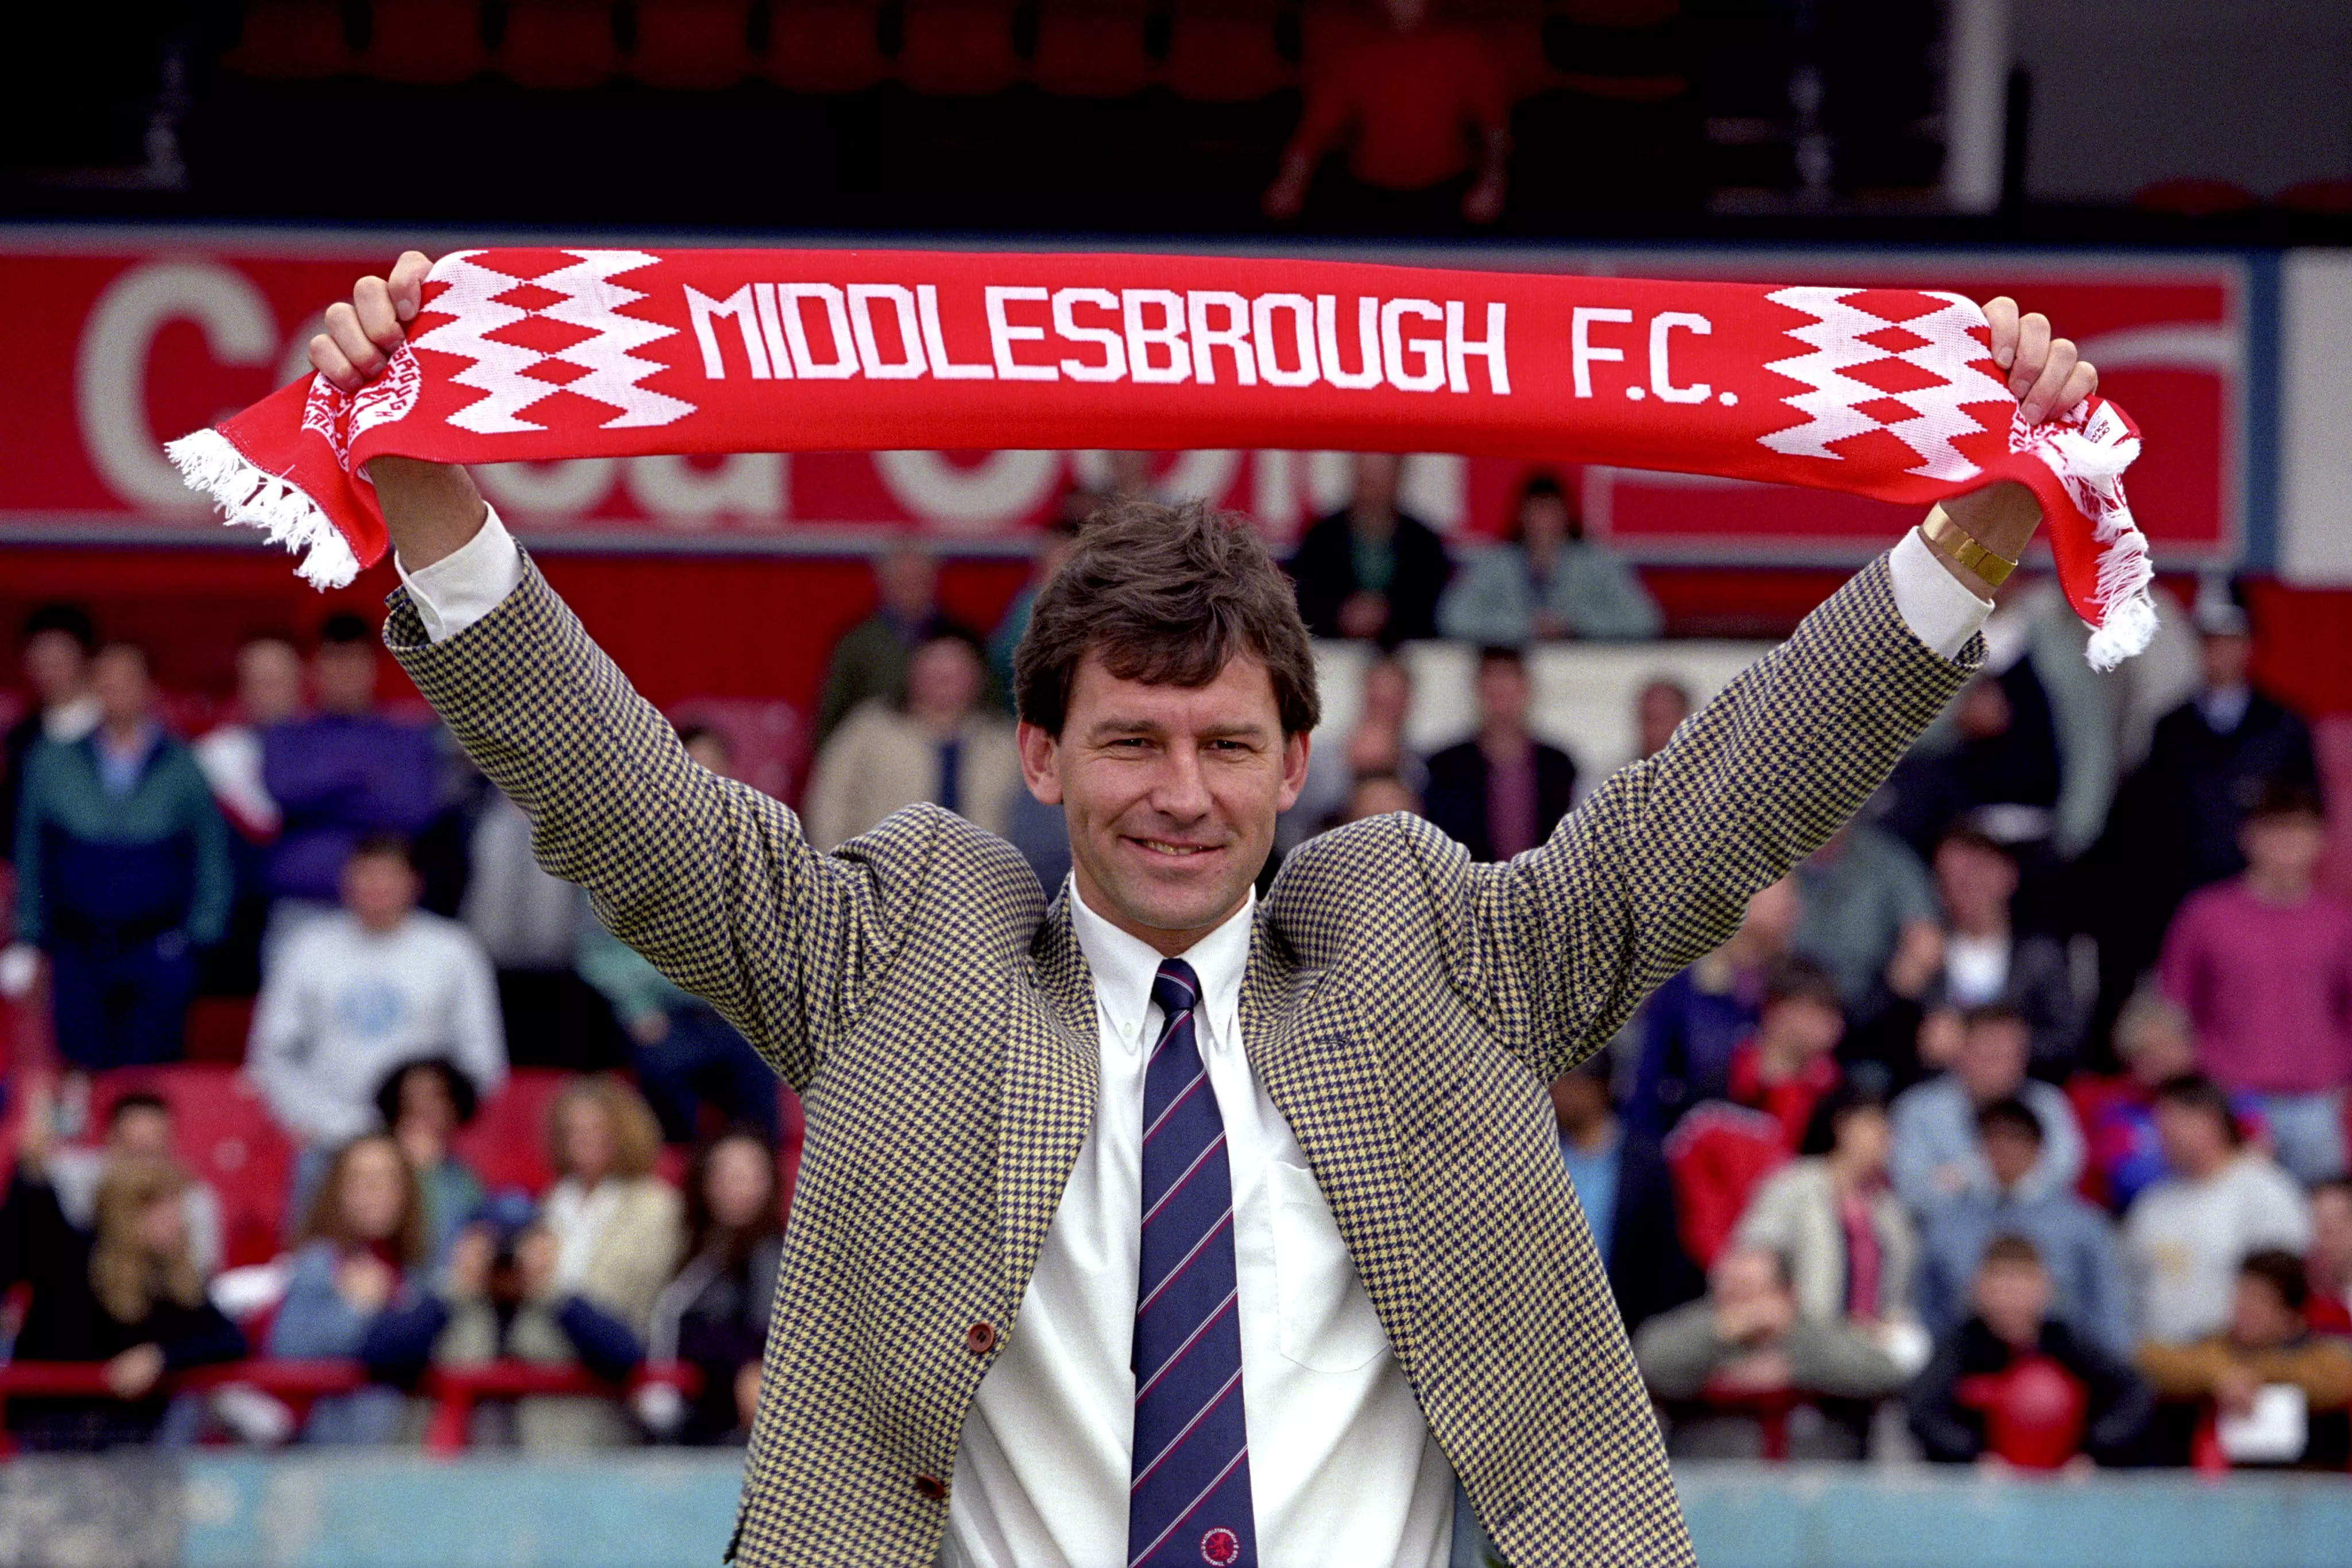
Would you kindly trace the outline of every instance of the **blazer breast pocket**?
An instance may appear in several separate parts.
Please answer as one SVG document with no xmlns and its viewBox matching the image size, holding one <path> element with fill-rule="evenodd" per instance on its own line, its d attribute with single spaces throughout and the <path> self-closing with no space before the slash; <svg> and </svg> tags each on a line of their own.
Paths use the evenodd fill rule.
<svg viewBox="0 0 2352 1568">
<path fill-rule="evenodd" d="M 1385 1333 L 1312 1173 L 1277 1161 L 1266 1168 L 1275 1246 L 1281 1354 L 1291 1362 L 1314 1371 L 1342 1372 L 1361 1368 L 1386 1346 Z"/>
</svg>

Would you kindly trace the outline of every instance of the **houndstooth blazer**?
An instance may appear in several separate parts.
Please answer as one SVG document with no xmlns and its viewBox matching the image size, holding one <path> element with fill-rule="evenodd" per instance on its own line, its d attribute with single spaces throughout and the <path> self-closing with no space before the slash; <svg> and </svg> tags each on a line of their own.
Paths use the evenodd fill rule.
<svg viewBox="0 0 2352 1568">
<path fill-rule="evenodd" d="M 1417 818 L 1384 816 L 1313 839 L 1292 855 L 1259 909 L 1240 1001 L 1246 1053 L 1303 1147 L 1390 1342 L 1484 1526 L 1510 1564 L 1650 1567 L 1693 1562 L 1651 1411 L 1557 1148 L 1542 1084 L 1606 1041 L 1650 988 L 1734 931 L 1747 901 L 1845 821 L 1976 666 L 1980 643 L 1954 663 L 1921 645 L 1898 616 L 1882 559 L 1683 727 L 1664 752 L 1612 776 L 1537 852 L 1484 865 Z M 1012 848 L 937 807 L 911 807 L 830 855 L 814 852 L 787 807 L 699 768 L 528 562 L 521 585 L 485 620 L 437 644 L 396 592 L 385 640 L 477 762 L 531 818 L 541 863 L 587 888 L 609 928 L 730 1019 L 805 1097 L 808 1129 L 730 1559 L 740 1564 L 929 1566 L 940 1550 L 961 1424 L 1016 1316 L 1065 1182 L 1096 1113 L 1098 1042 L 1090 981 L 1063 899 L 1050 903 Z"/>
</svg>

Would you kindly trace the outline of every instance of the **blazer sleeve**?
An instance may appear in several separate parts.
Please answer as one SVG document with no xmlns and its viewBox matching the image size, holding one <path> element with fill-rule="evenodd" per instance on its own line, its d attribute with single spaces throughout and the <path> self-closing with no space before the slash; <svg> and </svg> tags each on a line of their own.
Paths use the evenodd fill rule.
<svg viewBox="0 0 2352 1568">
<path fill-rule="evenodd" d="M 1440 908 L 1441 934 L 1456 987 L 1504 1042 L 1546 1082 L 1608 1042 L 1642 998 L 1663 980 L 1728 937 L 1741 923 L 1749 895 L 1784 874 L 1852 817 L 1982 662 L 1982 641 L 1974 638 L 1957 662 L 1920 643 L 1897 611 L 1884 556 L 1806 617 L 1789 641 L 1762 658 L 1683 726 L 1664 751 L 1619 770 L 1560 823 L 1543 846 L 1504 863 L 1468 866 L 1429 833 L 1415 847 Z"/>
<path fill-rule="evenodd" d="M 724 779 L 691 761 L 664 716 L 635 691 L 525 557 L 523 580 L 488 617 L 443 642 L 431 642 L 404 590 L 392 594 L 385 643 L 473 760 L 532 821 L 534 855 L 548 873 L 586 887 L 600 921 L 683 988 L 705 998 L 798 1089 L 805 1089 L 887 962 L 894 932 L 918 893 L 939 819 L 914 816 L 898 834 L 876 834 L 859 857 L 829 856 L 814 850 L 789 808 L 749 786 Z"/>
</svg>

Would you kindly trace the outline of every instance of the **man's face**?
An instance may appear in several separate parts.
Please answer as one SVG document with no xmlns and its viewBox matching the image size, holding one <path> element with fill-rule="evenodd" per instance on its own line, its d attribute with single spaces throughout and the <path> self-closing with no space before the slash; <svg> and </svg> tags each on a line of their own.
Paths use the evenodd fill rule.
<svg viewBox="0 0 2352 1568">
<path fill-rule="evenodd" d="M 2047 1273 L 2039 1266 L 2015 1261 L 1990 1263 L 1979 1270 L 1972 1292 L 1976 1311 L 1996 1335 L 2012 1344 L 2034 1342 L 2048 1311 L 2052 1290 Z"/>
<path fill-rule="evenodd" d="M 903 548 L 890 550 L 877 560 L 875 570 L 880 601 L 886 608 L 904 621 L 920 622 L 933 612 L 938 575 L 937 561 L 926 551 Z"/>
<path fill-rule="evenodd" d="M 1557 548 L 1571 533 L 1571 517 L 1566 502 L 1560 496 L 1539 492 L 1526 498 L 1520 505 L 1518 517 L 1522 542 L 1528 549 L 1540 557 Z"/>
<path fill-rule="evenodd" d="M 2115 1043 L 2131 1074 L 2141 1083 L 2152 1087 L 2196 1068 L 2196 1043 L 2173 1017 L 2146 1013 Z"/>
<path fill-rule="evenodd" d="M 1996 1123 L 1981 1134 L 1980 1141 L 1985 1159 L 1997 1183 L 2003 1190 L 2012 1189 L 2032 1171 L 2042 1153 L 2039 1141 L 2011 1126 Z"/>
<path fill-rule="evenodd" d="M 1832 1052 L 1843 1035 L 1844 1022 L 1841 1010 L 1812 996 L 1790 996 L 1769 1004 L 1759 1028 L 1771 1038 L 1786 1046 L 1792 1053 L 1809 1061 Z"/>
<path fill-rule="evenodd" d="M 2263 877 L 2291 883 L 2308 883 L 2315 875 L 2326 849 L 2325 825 L 2319 817 L 2297 811 L 2250 819 L 2240 833 L 2241 846 L 2252 869 Z"/>
<path fill-rule="evenodd" d="M 1402 460 L 1393 454 L 1360 454 L 1354 460 L 1354 504 L 1357 508 L 1371 514 L 1385 514 L 1393 510 Z"/>
<path fill-rule="evenodd" d="M 2008 1019 L 1988 1019 L 1967 1028 L 1954 1068 L 1976 1103 L 1984 1104 L 2015 1092 L 2024 1081 L 2029 1048 L 2028 1031 L 2021 1022 Z"/>
<path fill-rule="evenodd" d="M 34 634 L 24 645 L 23 664 L 26 679 L 42 704 L 47 705 L 66 701 L 79 693 L 88 674 L 89 658 L 79 640 L 63 631 L 46 630 Z"/>
<path fill-rule="evenodd" d="M 1689 715 L 1689 706 L 1681 690 L 1667 682 L 1654 682 L 1642 688 L 1636 702 L 1636 723 L 1642 756 L 1654 756 L 1668 744 L 1675 728 Z"/>
<path fill-rule="evenodd" d="M 1974 928 L 2004 921 L 2017 882 L 2016 867 L 2007 857 L 1973 843 L 1957 840 L 1943 844 L 1936 853 L 1934 870 L 1942 901 L 1952 918 L 1965 927 Z"/>
<path fill-rule="evenodd" d="M 2313 1221 L 2313 1256 L 2336 1271 L 2339 1277 L 2352 1272 L 2352 1192 L 2341 1186 L 2325 1186 L 2315 1192 L 2311 1203 Z"/>
<path fill-rule="evenodd" d="M 373 931 L 386 931 L 397 926 L 415 904 L 419 890 L 417 874 L 398 856 L 383 853 L 358 854 L 347 862 L 341 876 L 342 903 L 362 925 Z"/>
<path fill-rule="evenodd" d="M 1235 656 L 1206 686 L 1189 688 L 1120 679 L 1090 653 L 1079 665 L 1059 737 L 1024 722 L 1019 728 L 1024 779 L 1037 800 L 1064 807 L 1078 888 L 1088 907 L 1165 954 L 1180 954 L 1241 906 L 1271 850 L 1276 816 L 1294 803 L 1306 777 L 1307 737 L 1284 735 L 1270 674 L 1256 658 Z"/>
<path fill-rule="evenodd" d="M 2255 1350 L 2273 1349 L 2291 1343 L 2305 1331 L 2301 1314 L 2290 1309 L 2269 1280 L 2252 1274 L 2241 1274 L 2236 1281 L 2230 1324 L 2230 1338 L 2240 1347 Z"/>
<path fill-rule="evenodd" d="M 301 705 L 301 669 L 299 656 L 291 645 L 276 638 L 258 638 L 241 646 L 236 656 L 237 696 L 247 721 L 262 726 L 292 717 Z"/>
<path fill-rule="evenodd" d="M 2251 661 L 2252 639 L 2241 633 L 2205 634 L 2200 640 L 2200 658 L 2202 680 L 2205 689 L 2215 691 L 2232 689 L 2246 684 Z"/>
<path fill-rule="evenodd" d="M 2175 1171 L 2194 1176 L 2206 1174 L 2227 1158 L 2231 1145 L 2226 1133 L 2210 1110 L 2159 1098 L 2153 1113 L 2160 1149 L 2168 1166 Z"/>
<path fill-rule="evenodd" d="M 919 717 L 944 724 L 958 724 L 971 713 L 981 697 L 985 674 L 980 661 L 968 643 L 958 638 L 943 637 L 929 641 L 918 648 L 907 669 L 908 709 Z"/>
<path fill-rule="evenodd" d="M 319 706 L 328 713 L 352 716 L 367 713 L 373 706 L 378 673 L 377 658 L 373 647 L 364 643 L 328 643 L 320 648 L 312 664 Z"/>
<path fill-rule="evenodd" d="M 1523 665 L 1510 659 L 1490 658 L 1480 662 L 1475 679 L 1475 691 L 1483 725 L 1507 729 L 1524 729 L 1530 699 L 1528 678 Z"/>
<path fill-rule="evenodd" d="M 125 727 L 142 723 L 151 708 L 152 690 L 143 656 L 130 647 L 112 647 L 103 650 L 91 664 L 90 684 L 107 724 Z"/>
<path fill-rule="evenodd" d="M 117 1114 L 109 1129 L 108 1141 L 112 1152 L 123 1155 L 166 1158 L 173 1155 L 172 1127 L 168 1113 L 152 1104 L 138 1104 Z"/>
</svg>

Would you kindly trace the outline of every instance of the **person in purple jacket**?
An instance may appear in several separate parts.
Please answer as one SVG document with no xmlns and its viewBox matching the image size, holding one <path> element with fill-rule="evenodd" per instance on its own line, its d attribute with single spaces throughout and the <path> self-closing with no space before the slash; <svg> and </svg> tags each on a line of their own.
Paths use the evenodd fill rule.
<svg viewBox="0 0 2352 1568">
<path fill-rule="evenodd" d="M 282 811 L 282 827 L 268 853 L 266 885 L 272 905 L 269 940 L 274 946 L 304 915 L 331 911 L 337 904 L 341 870 L 363 835 L 389 832 L 411 839 L 425 827 L 435 810 L 439 752 L 431 727 L 396 720 L 376 711 L 379 650 L 373 629 L 358 614 L 344 612 L 326 618 L 311 668 L 317 705 L 312 714 L 269 726 L 262 734 L 263 781 Z"/>
</svg>

